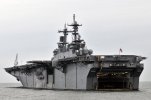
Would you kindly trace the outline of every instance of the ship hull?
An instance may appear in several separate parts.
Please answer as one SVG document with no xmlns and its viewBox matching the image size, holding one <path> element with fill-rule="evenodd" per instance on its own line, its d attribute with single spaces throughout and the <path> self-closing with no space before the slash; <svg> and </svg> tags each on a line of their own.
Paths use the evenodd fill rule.
<svg viewBox="0 0 151 100">
<path fill-rule="evenodd" d="M 110 63 L 114 61 L 114 60 L 109 61 L 105 62 L 100 61 L 96 60 L 98 61 L 80 62 L 79 61 L 72 63 L 67 63 L 62 67 L 53 68 L 51 65 L 42 64 L 40 65 L 38 64 L 33 67 L 29 68 L 30 67 L 25 67 L 25 69 L 11 68 L 5 69 L 7 72 L 16 77 L 18 81 L 22 82 L 23 87 L 30 88 L 35 88 L 50 89 L 54 89 L 73 90 L 139 90 L 139 77 L 143 70 L 143 66 L 142 64 L 136 65 L 138 66 L 126 64 L 128 65 L 111 65 Z M 121 62 L 116 62 L 119 63 Z"/>
</svg>

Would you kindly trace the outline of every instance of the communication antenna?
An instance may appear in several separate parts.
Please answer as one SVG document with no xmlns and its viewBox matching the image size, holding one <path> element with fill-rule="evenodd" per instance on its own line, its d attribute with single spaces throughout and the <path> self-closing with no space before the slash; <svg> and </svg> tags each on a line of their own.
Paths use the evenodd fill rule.
<svg viewBox="0 0 151 100">
<path fill-rule="evenodd" d="M 18 54 L 17 52 L 16 57 L 14 62 L 14 66 L 17 66 L 18 64 Z"/>
<path fill-rule="evenodd" d="M 78 27 L 83 25 L 80 24 L 79 25 L 75 19 L 75 14 L 73 14 L 73 23 L 67 26 L 72 26 L 73 28 L 73 32 L 72 33 L 74 37 L 74 42 L 76 42 L 78 41 L 77 38 L 78 40 L 77 36 L 79 35 L 78 31 Z"/>
<path fill-rule="evenodd" d="M 119 52 L 119 54 L 120 56 L 123 51 L 120 47 Z"/>
<path fill-rule="evenodd" d="M 69 32 L 74 32 L 72 31 L 68 31 L 67 26 L 66 28 L 66 24 L 65 22 L 64 29 L 63 30 L 59 30 L 58 33 L 63 33 L 64 36 L 63 37 L 61 40 L 63 40 L 60 42 L 64 42 L 61 44 L 66 45 L 67 43 L 67 36 Z"/>
</svg>

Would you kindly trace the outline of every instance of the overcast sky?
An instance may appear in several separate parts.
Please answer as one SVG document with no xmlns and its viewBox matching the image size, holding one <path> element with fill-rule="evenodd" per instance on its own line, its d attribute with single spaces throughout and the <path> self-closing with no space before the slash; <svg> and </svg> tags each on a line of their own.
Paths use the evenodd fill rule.
<svg viewBox="0 0 151 100">
<path fill-rule="evenodd" d="M 151 0 L 0 0 L 0 82 L 17 82 L 17 80 L 12 76 L 6 73 L 3 68 L 13 66 L 15 58 L 16 53 L 20 54 L 19 55 L 19 64 L 25 64 L 26 61 L 33 60 L 51 60 L 53 50 L 57 47 L 57 43 L 59 39 L 58 29 L 62 29 L 65 23 L 72 23 L 72 16 L 75 12 L 76 16 L 76 20 L 83 25 L 79 30 L 81 36 L 86 42 L 88 48 L 93 50 L 94 54 L 99 54 L 103 55 L 108 54 L 118 54 L 119 48 L 122 48 L 123 52 L 122 54 L 139 55 L 144 56 L 149 58 L 147 60 L 143 61 L 144 65 L 144 70 L 141 76 L 140 81 L 151 81 L 151 44 Z"/>
</svg>

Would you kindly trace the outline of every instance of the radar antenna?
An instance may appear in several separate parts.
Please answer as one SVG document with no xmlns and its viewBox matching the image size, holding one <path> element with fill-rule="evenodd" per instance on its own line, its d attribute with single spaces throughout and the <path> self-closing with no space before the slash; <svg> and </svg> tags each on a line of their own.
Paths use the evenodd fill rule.
<svg viewBox="0 0 151 100">
<path fill-rule="evenodd" d="M 64 29 L 63 30 L 59 30 L 58 33 L 63 33 L 64 36 L 63 37 L 62 41 L 59 41 L 63 43 L 62 44 L 66 45 L 67 43 L 67 38 L 68 32 L 74 32 L 72 31 L 68 31 L 67 27 L 66 26 L 66 22 L 64 25 Z"/>
<path fill-rule="evenodd" d="M 79 25 L 75 19 L 75 14 L 73 14 L 73 23 L 67 26 L 73 26 L 73 33 L 72 33 L 74 37 L 73 43 L 74 42 L 75 42 L 79 41 L 78 36 L 79 36 L 78 29 L 79 26 L 83 26 L 80 24 Z"/>
</svg>

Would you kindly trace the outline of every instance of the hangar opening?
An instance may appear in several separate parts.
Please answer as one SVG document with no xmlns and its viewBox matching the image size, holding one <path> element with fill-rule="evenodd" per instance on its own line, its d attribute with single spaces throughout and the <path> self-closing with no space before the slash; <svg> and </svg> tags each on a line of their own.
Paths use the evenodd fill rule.
<svg viewBox="0 0 151 100">
<path fill-rule="evenodd" d="M 128 77 L 129 73 L 127 72 L 100 72 L 98 73 L 97 74 L 98 84 L 97 89 L 128 89 L 129 87 L 128 83 L 129 81 Z"/>
</svg>

